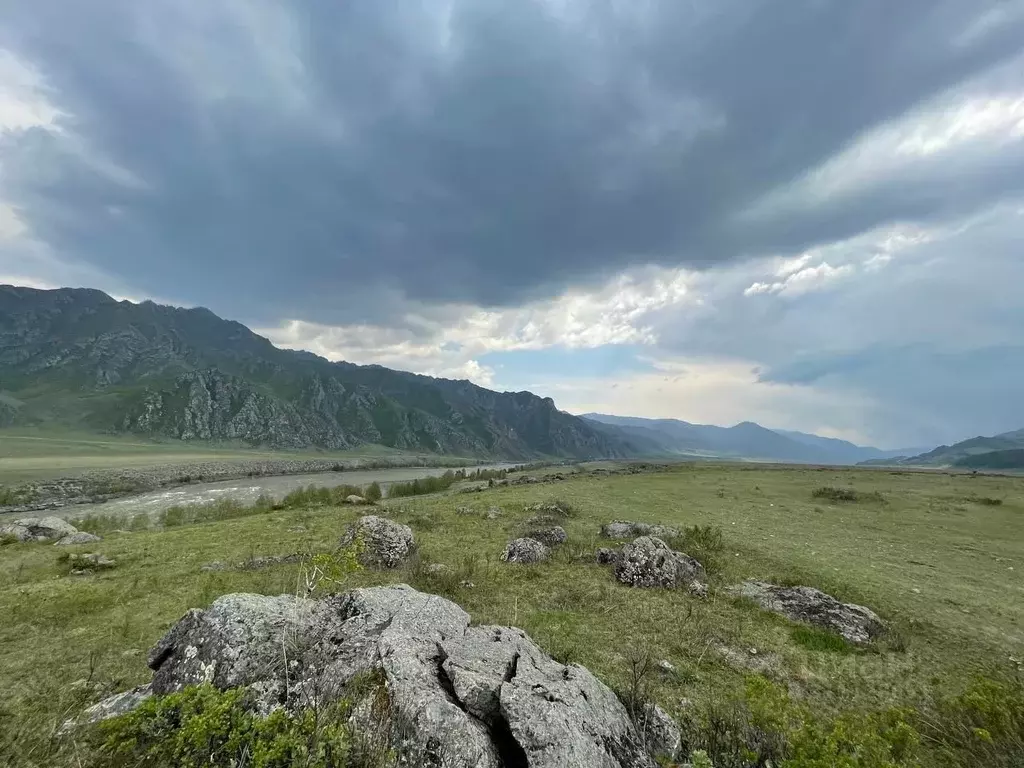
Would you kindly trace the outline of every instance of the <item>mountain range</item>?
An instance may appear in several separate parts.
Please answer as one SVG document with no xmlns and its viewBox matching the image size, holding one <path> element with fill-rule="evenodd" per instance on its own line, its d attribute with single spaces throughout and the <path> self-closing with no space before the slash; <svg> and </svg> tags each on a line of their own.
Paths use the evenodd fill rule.
<svg viewBox="0 0 1024 768">
<path fill-rule="evenodd" d="M 589 413 L 582 417 L 594 423 L 615 428 L 650 453 L 704 457 L 741 458 L 781 462 L 836 464 L 854 464 L 874 459 L 881 460 L 906 454 L 906 450 L 886 451 L 871 447 L 862 447 L 847 441 L 794 431 L 772 430 L 749 421 L 730 427 L 696 424 L 674 419 L 650 419 Z"/>
<path fill-rule="evenodd" d="M 932 450 L 915 455 L 905 455 L 892 459 L 870 460 L 862 463 L 913 466 L 948 466 L 969 469 L 991 469 L 995 470 L 1016 469 L 1024 469 L 1024 428 L 987 437 L 978 436 L 950 445 L 942 445 Z"/>
<path fill-rule="evenodd" d="M 466 381 L 435 378 L 380 367 L 330 361 L 308 352 L 279 349 L 241 324 L 220 318 L 205 308 L 184 309 L 145 302 L 120 301 L 92 289 L 41 290 L 0 285 L 0 425 L 59 425 L 105 432 L 127 432 L 163 438 L 228 442 L 284 448 L 344 449 L 372 442 L 401 449 L 467 456 L 522 458 L 726 457 L 788 462 L 851 464 L 868 460 L 886 460 L 897 454 L 806 433 L 774 431 L 748 421 L 726 428 L 665 419 L 647 419 L 589 414 L 581 418 L 559 410 L 551 399 L 528 392 L 494 392 Z"/>
</svg>

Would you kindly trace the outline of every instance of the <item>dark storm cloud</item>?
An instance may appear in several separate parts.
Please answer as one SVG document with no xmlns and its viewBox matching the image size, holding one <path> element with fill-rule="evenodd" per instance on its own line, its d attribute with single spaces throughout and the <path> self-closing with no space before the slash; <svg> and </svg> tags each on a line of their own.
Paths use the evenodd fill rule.
<svg viewBox="0 0 1024 768">
<path fill-rule="evenodd" d="M 38 0 L 7 11 L 0 25 L 0 43 L 39 68 L 63 117 L 61 134 L 33 130 L 5 139 L 3 197 L 17 206 L 33 234 L 66 260 L 88 263 L 152 295 L 180 297 L 247 320 L 271 322 L 285 316 L 330 322 L 389 321 L 390 297 L 507 306 L 643 262 L 699 266 L 842 236 L 897 216 L 969 211 L 996 192 L 981 183 L 937 200 L 900 186 L 856 205 L 737 225 L 736 214 L 831 157 L 861 133 L 1020 53 L 1024 18 L 1010 14 L 975 39 L 957 44 L 958 37 L 998 4 L 974 0 L 732 1 L 619 3 L 465 0 L 449 3 L 313 2 L 303 4 Z M 1000 193 L 1021 179 L 1009 173 Z"/>
</svg>

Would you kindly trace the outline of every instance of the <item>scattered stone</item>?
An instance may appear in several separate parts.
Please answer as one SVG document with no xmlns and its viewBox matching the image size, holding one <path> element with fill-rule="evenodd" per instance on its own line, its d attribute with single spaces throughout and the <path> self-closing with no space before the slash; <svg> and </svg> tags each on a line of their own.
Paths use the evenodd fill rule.
<svg viewBox="0 0 1024 768">
<path fill-rule="evenodd" d="M 62 736 L 67 734 L 79 727 L 91 724 L 129 713 L 136 709 L 147 699 L 153 695 L 150 685 L 145 685 L 111 696 L 84 710 L 78 717 L 64 722 L 58 730 L 57 735 Z"/>
<path fill-rule="evenodd" d="M 475 588 L 476 584 L 471 581 L 467 580 L 460 581 L 460 586 L 464 588 Z"/>
<path fill-rule="evenodd" d="M 664 659 L 657 662 L 657 666 L 662 672 L 668 675 L 674 675 L 676 672 L 676 667 L 669 661 Z"/>
<path fill-rule="evenodd" d="M 607 538 L 618 539 L 634 538 L 639 536 L 664 537 L 675 537 L 680 535 L 679 530 L 672 527 L 636 522 L 617 520 L 602 526 L 601 535 Z"/>
<path fill-rule="evenodd" d="M 73 575 L 84 575 L 97 570 L 102 570 L 114 568 L 117 562 L 108 558 L 104 555 L 96 553 L 71 553 L 61 557 L 71 566 Z"/>
<path fill-rule="evenodd" d="M 488 520 L 493 520 L 499 518 L 504 514 L 500 508 L 492 506 L 485 513 L 484 517 Z"/>
<path fill-rule="evenodd" d="M 0 526 L 0 536 L 12 536 L 21 542 L 44 541 L 58 540 L 80 532 L 79 530 L 62 518 L 50 516 L 41 518 L 24 518 L 13 521 L 13 523 Z"/>
<path fill-rule="evenodd" d="M 597 550 L 595 556 L 596 562 L 601 565 L 612 565 L 616 563 L 620 555 L 619 550 L 602 547 Z"/>
<path fill-rule="evenodd" d="M 467 506 L 458 506 L 455 510 L 456 514 L 461 515 L 474 515 L 476 511 Z"/>
<path fill-rule="evenodd" d="M 647 587 L 671 587 L 688 586 L 695 581 L 702 582 L 706 577 L 705 570 L 699 562 L 685 554 L 671 550 L 665 542 L 656 537 L 642 536 L 631 543 L 624 546 L 616 563 L 615 574 L 619 581 L 630 586 Z"/>
<path fill-rule="evenodd" d="M 80 531 L 65 536 L 57 541 L 54 546 L 69 546 L 94 543 L 102 541 L 101 537 L 84 531 Z"/>
<path fill-rule="evenodd" d="M 354 494 L 346 496 L 345 501 L 346 503 L 354 505 L 365 505 L 367 501 L 364 497 Z"/>
<path fill-rule="evenodd" d="M 524 534 L 524 537 L 536 540 L 549 547 L 554 547 L 565 543 L 568 537 L 566 531 L 560 526 L 550 526 L 552 527 L 536 528 L 531 530 Z"/>
<path fill-rule="evenodd" d="M 842 603 L 831 596 L 817 589 L 805 586 L 785 587 L 759 581 L 749 580 L 729 590 L 759 604 L 762 608 L 779 614 L 791 620 L 808 624 L 837 633 L 851 643 L 864 644 L 884 633 L 887 627 L 886 623 L 870 609 L 859 605 Z"/>
<path fill-rule="evenodd" d="M 255 570 L 275 565 L 296 563 L 301 561 L 302 555 L 296 553 L 283 555 L 255 556 L 240 562 L 237 567 L 240 570 Z"/>
<path fill-rule="evenodd" d="M 443 563 L 430 563 L 425 568 L 425 572 L 429 574 L 439 574 L 448 573 L 452 571 L 451 567 Z"/>
<path fill-rule="evenodd" d="M 407 526 L 388 519 L 372 515 L 362 517 L 349 526 L 340 543 L 342 547 L 348 546 L 356 541 L 360 542 L 358 558 L 361 564 L 368 567 L 383 568 L 395 568 L 407 560 L 414 548 L 414 538 L 412 529 Z"/>
<path fill-rule="evenodd" d="M 563 519 L 571 516 L 571 510 L 566 506 L 557 502 L 543 502 L 525 506 L 523 511 L 537 513 L 534 519 Z"/>
<path fill-rule="evenodd" d="M 214 561 L 201 566 L 200 570 L 206 572 L 213 572 L 222 571 L 228 569 L 228 564 L 222 561 Z"/>
<path fill-rule="evenodd" d="M 758 653 L 755 649 L 751 649 L 746 652 L 721 643 L 714 646 L 715 650 L 730 666 L 741 671 L 754 672 L 772 678 L 779 678 L 781 671 L 781 660 L 778 655 L 771 653 Z"/>
<path fill-rule="evenodd" d="M 643 744 L 657 741 L 639 730 L 616 695 L 581 665 L 562 665 L 540 650 L 523 631 L 507 627 L 469 626 L 469 615 L 451 601 L 401 585 L 362 589 L 313 601 L 292 596 L 225 595 L 205 610 L 191 610 L 169 630 L 148 655 L 154 673 L 151 685 L 109 698 L 88 710 L 70 726 L 131 711 L 150 695 L 163 695 L 206 681 L 221 690 L 246 687 L 246 704 L 259 714 L 281 707 L 292 712 L 315 706 L 325 706 L 346 696 L 349 682 L 379 676 L 383 683 L 355 705 L 353 722 L 370 733 L 389 734 L 400 764 L 487 768 L 526 765 L 536 768 L 655 768 Z M 366 702 L 385 695 L 388 707 L 372 708 Z M 281 647 L 291 648 L 290 665 L 281 664 Z"/>
<path fill-rule="evenodd" d="M 303 533 L 309 531 L 306 527 L 302 525 L 293 526 L 288 528 L 287 531 L 291 533 Z"/>
<path fill-rule="evenodd" d="M 532 538 L 518 538 L 509 542 L 501 556 L 502 561 L 513 563 L 529 564 L 542 562 L 548 559 L 550 555 L 550 549 L 544 544 Z"/>
</svg>

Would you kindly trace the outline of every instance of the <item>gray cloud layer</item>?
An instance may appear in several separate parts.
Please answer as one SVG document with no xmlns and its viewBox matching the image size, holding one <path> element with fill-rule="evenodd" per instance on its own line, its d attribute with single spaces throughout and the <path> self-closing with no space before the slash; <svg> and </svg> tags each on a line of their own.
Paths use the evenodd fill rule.
<svg viewBox="0 0 1024 768">
<path fill-rule="evenodd" d="M 1024 184 L 1019 158 L 954 190 L 938 191 L 927 173 L 824 204 L 795 192 L 788 204 L 745 219 L 739 214 L 833 156 L 864 132 L 1021 53 L 1024 15 L 1006 12 L 1008 3 L 950 0 L 628 2 L 454 0 L 436 3 L 322 2 L 305 3 L 94 0 L 88 3 L 41 0 L 7 5 L 0 28 L 0 43 L 40 69 L 53 105 L 64 113 L 60 134 L 37 129 L 6 136 L 2 196 L 17 207 L 31 232 L 61 258 L 88 264 L 146 292 L 204 304 L 255 323 L 287 316 L 329 322 L 386 321 L 396 298 L 509 306 L 640 263 L 703 266 L 834 240 L 893 219 L 964 214 Z"/>
</svg>

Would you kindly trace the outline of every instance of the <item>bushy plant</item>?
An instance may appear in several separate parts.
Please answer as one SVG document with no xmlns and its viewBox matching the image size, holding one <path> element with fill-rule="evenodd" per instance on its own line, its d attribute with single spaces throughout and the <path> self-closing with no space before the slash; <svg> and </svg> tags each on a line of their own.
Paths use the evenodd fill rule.
<svg viewBox="0 0 1024 768">
<path fill-rule="evenodd" d="M 378 482 L 374 481 L 365 488 L 362 495 L 369 501 L 374 502 L 380 501 L 383 495 L 381 488 Z"/>
<path fill-rule="evenodd" d="M 977 678 L 960 694 L 944 698 L 937 703 L 933 712 L 922 714 L 922 730 L 927 741 L 935 745 L 950 766 L 985 766 L 989 768 L 1015 768 L 1024 764 L 1024 684 L 1019 680 L 997 680 Z"/>
<path fill-rule="evenodd" d="M 293 716 L 280 709 L 265 717 L 256 716 L 245 707 L 245 690 L 220 691 L 209 684 L 185 688 L 180 692 L 147 700 L 136 711 L 99 724 L 92 738 L 94 748 L 92 766 L 152 768 L 233 768 L 244 765 L 253 768 L 337 768 L 350 765 L 352 739 L 345 722 L 348 707 L 345 703 L 332 706 L 327 712 L 306 711 Z"/>
</svg>

